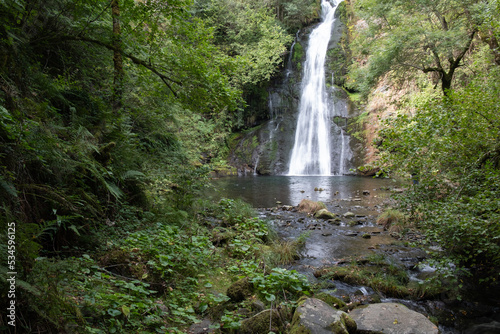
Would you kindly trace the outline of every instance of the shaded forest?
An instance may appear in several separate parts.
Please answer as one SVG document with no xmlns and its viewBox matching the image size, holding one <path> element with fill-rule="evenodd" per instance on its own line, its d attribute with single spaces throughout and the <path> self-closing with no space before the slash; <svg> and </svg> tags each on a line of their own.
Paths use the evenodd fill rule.
<svg viewBox="0 0 500 334">
<path fill-rule="evenodd" d="M 213 173 L 230 174 L 234 170 L 227 162 L 232 135 L 268 120 L 267 90 L 272 80 L 279 78 L 296 31 L 319 20 L 319 2 L 303 0 L 253 1 L 125 0 L 5 0 L 0 2 L 0 193 L 1 254 L 8 261 L 0 263 L 0 307 L 8 308 L 9 272 L 16 272 L 15 298 L 17 333 L 182 333 L 191 324 L 208 315 L 219 322 L 218 332 L 237 332 L 242 320 L 224 290 L 239 277 L 250 277 L 256 285 L 256 295 L 269 306 L 280 304 L 287 311 L 296 306 L 296 300 L 312 288 L 304 276 L 278 267 L 294 261 L 304 240 L 281 242 L 265 222 L 256 218 L 250 205 L 229 198 L 213 204 L 200 196 Z M 375 152 L 359 172 L 371 171 L 378 176 L 399 177 L 416 183 L 397 198 L 406 226 L 424 231 L 428 242 L 442 247 L 434 259 L 444 281 L 462 287 L 464 279 L 474 284 L 498 284 L 500 261 L 500 24 L 500 4 L 497 0 L 427 1 L 350 0 L 339 8 L 346 27 L 342 58 L 345 62 L 339 82 L 363 113 L 359 120 L 366 145 Z M 11 330 L 8 316 L 2 312 L 0 328 Z M 9 228 L 15 228 L 15 238 L 10 237 Z"/>
</svg>

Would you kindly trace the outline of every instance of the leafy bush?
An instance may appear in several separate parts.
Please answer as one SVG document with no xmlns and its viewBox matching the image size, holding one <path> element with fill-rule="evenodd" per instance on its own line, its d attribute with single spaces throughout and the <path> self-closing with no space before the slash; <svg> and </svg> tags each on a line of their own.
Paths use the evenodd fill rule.
<svg viewBox="0 0 500 334">
<path fill-rule="evenodd" d="M 284 300 L 285 302 L 293 305 L 295 300 L 302 294 L 308 294 L 310 287 L 307 277 L 305 275 L 301 274 L 294 270 L 289 270 L 282 268 L 273 268 L 269 275 L 264 275 L 256 274 L 251 277 L 251 281 L 256 288 L 257 292 L 265 298 L 268 302 L 272 302 L 276 300 Z"/>
</svg>

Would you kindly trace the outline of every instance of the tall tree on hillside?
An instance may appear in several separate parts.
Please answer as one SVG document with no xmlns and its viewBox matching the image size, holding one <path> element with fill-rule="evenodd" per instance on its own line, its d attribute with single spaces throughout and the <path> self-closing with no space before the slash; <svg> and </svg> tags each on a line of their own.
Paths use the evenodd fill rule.
<svg viewBox="0 0 500 334">
<path fill-rule="evenodd" d="M 23 50 L 26 55 L 35 57 L 43 64 L 51 64 L 47 58 L 75 47 L 88 48 L 90 53 L 97 49 L 105 50 L 110 53 L 109 64 L 113 61 L 114 80 L 111 104 L 115 110 L 119 108 L 124 82 L 124 71 L 129 63 L 149 72 L 163 82 L 177 100 L 195 110 L 210 112 L 222 110 L 228 106 L 232 109 L 239 93 L 230 84 L 228 75 L 234 68 L 233 61 L 218 50 L 212 43 L 212 32 L 202 21 L 190 17 L 188 10 L 191 2 L 186 0 L 151 1 L 113 0 L 104 1 L 86 0 L 76 1 L 58 0 L 36 1 L 6 1 L 0 3 L 1 14 L 4 24 L 4 29 L 0 31 L 0 43 L 13 52 L 6 52 L 3 64 L 15 63 L 14 53 Z M 59 63 L 65 61 L 59 58 Z"/>
<path fill-rule="evenodd" d="M 119 0 L 112 0 L 111 5 L 112 14 L 113 36 L 112 40 L 113 52 L 114 74 L 113 90 L 112 105 L 113 112 L 116 114 L 121 107 L 122 98 L 123 92 L 123 84 L 124 76 L 123 63 L 121 41 L 120 13 Z"/>
<path fill-rule="evenodd" d="M 366 65 L 353 71 L 353 77 L 364 76 L 365 90 L 375 84 L 378 78 L 389 71 L 393 71 L 400 74 L 413 70 L 435 74 L 434 78 L 440 81 L 443 94 L 447 95 L 451 88 L 457 70 L 464 65 L 464 61 L 477 34 L 479 24 L 477 16 L 473 15 L 472 9 L 484 0 L 403 0 L 399 1 L 381 0 L 359 0 L 354 4 L 358 14 L 366 24 L 364 29 L 360 29 L 359 35 L 356 40 L 358 51 L 367 56 Z"/>
</svg>

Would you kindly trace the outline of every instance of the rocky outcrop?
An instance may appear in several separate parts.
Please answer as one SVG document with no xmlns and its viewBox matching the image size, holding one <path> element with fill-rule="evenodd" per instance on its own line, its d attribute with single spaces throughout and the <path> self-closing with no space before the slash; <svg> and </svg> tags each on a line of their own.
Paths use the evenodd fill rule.
<svg viewBox="0 0 500 334">
<path fill-rule="evenodd" d="M 356 333 L 356 323 L 344 312 L 333 308 L 326 303 L 316 298 L 307 298 L 296 310 L 294 315 L 290 332 L 292 334 L 329 334 L 333 333 L 342 334 Z"/>
<path fill-rule="evenodd" d="M 379 303 L 369 305 L 364 308 L 359 308 L 352 311 L 349 315 L 357 323 L 357 333 L 367 333 L 402 334 L 439 334 L 438 327 L 423 315 L 409 309 L 405 305 L 394 303 Z"/>
</svg>

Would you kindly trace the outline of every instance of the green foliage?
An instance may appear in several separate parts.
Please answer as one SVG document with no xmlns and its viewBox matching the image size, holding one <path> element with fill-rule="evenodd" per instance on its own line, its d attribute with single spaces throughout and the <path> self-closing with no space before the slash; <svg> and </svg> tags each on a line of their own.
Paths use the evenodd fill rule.
<svg viewBox="0 0 500 334">
<path fill-rule="evenodd" d="M 143 258 L 152 269 L 165 280 L 170 281 L 180 277 L 194 276 L 201 270 L 209 266 L 213 259 L 214 247 L 207 236 L 199 235 L 189 235 L 180 232 L 179 228 L 173 227 L 159 223 L 152 228 L 133 233 L 121 243 L 122 249 L 130 251 L 131 249 L 142 254 Z"/>
<path fill-rule="evenodd" d="M 254 285 L 259 294 L 261 294 L 267 302 L 272 302 L 283 299 L 287 304 L 294 305 L 294 301 L 304 294 L 308 294 L 310 287 L 307 277 L 302 274 L 298 273 L 294 270 L 289 270 L 282 268 L 274 268 L 269 275 L 263 275 L 255 274 L 251 277 L 251 281 Z"/>
<path fill-rule="evenodd" d="M 231 272 L 249 277 L 259 295 L 264 298 L 267 302 L 280 303 L 284 303 L 288 305 L 295 305 L 295 301 L 301 296 L 310 292 L 310 285 L 306 276 L 295 271 L 282 268 L 274 268 L 267 274 L 259 271 L 259 265 L 254 262 L 242 262 L 228 268 Z"/>
<path fill-rule="evenodd" d="M 498 138 L 500 138 L 500 120 L 498 114 L 498 96 L 500 92 L 498 68 L 494 68 L 490 73 L 477 78 L 464 88 L 450 93 L 446 99 L 425 99 L 416 105 L 417 109 L 413 117 L 403 113 L 390 120 L 391 126 L 382 130 L 383 146 L 386 156 L 384 161 L 390 165 L 392 170 L 403 175 L 413 174 L 418 181 L 408 192 L 401 197 L 401 206 L 410 212 L 415 222 L 426 231 L 429 241 L 436 242 L 442 247 L 445 253 L 438 254 L 442 259 L 443 268 L 449 268 L 447 261 L 452 261 L 465 273 L 473 274 L 476 279 L 497 281 L 500 262 L 498 255 L 500 244 L 500 231 L 498 226 L 500 187 L 498 181 L 500 177 L 500 155 Z"/>
<path fill-rule="evenodd" d="M 389 72 L 403 80 L 410 78 L 409 74 L 418 71 L 425 73 L 435 73 L 434 77 L 441 85 L 444 95 L 450 89 L 454 78 L 458 73 L 468 52 L 477 30 L 477 17 L 471 14 L 469 9 L 476 4 L 487 2 L 482 0 L 459 1 L 400 1 L 396 3 L 389 1 L 362 0 L 355 3 L 356 14 L 364 21 L 366 27 L 356 30 L 357 35 L 353 44 L 353 49 L 359 60 L 364 59 L 353 64 L 350 74 L 350 86 L 367 94 L 376 84 L 381 76 Z"/>
<path fill-rule="evenodd" d="M 217 0 L 207 4 L 202 2 L 196 7 L 200 10 L 198 14 L 207 24 L 214 28 L 214 41 L 221 51 L 232 59 L 234 65 L 230 83 L 242 90 L 242 95 L 246 102 L 245 106 L 241 105 L 233 116 L 233 127 L 238 128 L 254 126 L 256 121 L 267 118 L 267 86 L 271 78 L 277 74 L 283 62 L 288 46 L 292 40 L 292 36 L 286 32 L 283 26 L 276 17 L 266 1 L 255 1 L 241 0 L 237 1 Z"/>
<path fill-rule="evenodd" d="M 208 18 L 216 30 L 216 38 L 222 49 L 228 54 L 235 57 L 237 64 L 237 73 L 233 78 L 234 82 L 241 86 L 248 84 L 256 84 L 260 82 L 269 80 L 276 71 L 277 67 L 282 61 L 282 55 L 286 50 L 286 45 L 291 42 L 291 38 L 280 26 L 267 7 L 260 2 L 240 1 L 229 1 L 221 0 L 214 3 Z"/>
</svg>

